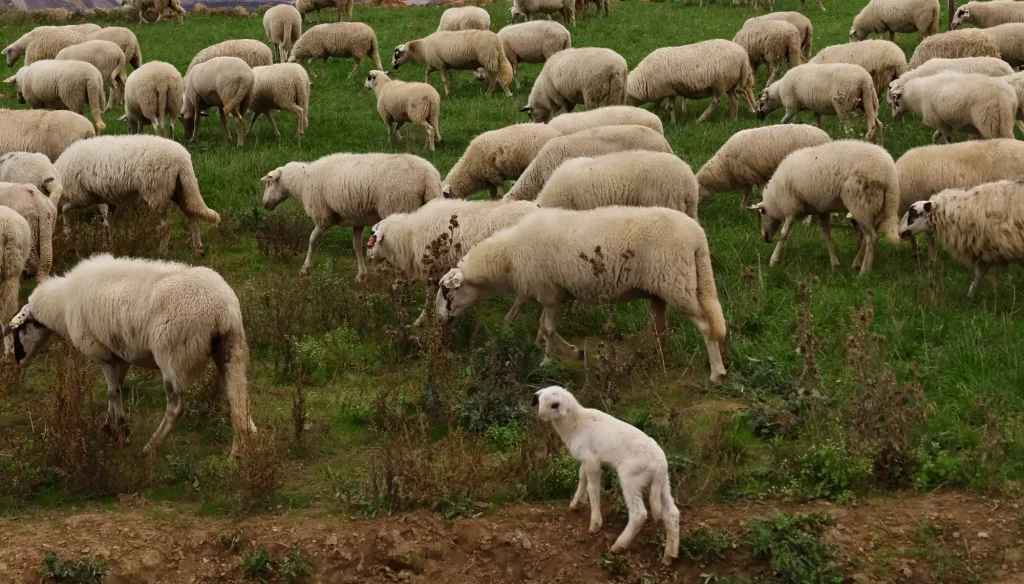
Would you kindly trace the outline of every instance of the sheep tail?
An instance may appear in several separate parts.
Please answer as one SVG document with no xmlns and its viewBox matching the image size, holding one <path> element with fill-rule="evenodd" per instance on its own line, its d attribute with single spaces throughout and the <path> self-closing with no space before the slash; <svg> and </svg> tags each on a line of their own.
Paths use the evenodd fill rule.
<svg viewBox="0 0 1024 584">
<path fill-rule="evenodd" d="M 788 67 L 791 68 L 798 66 L 803 63 L 803 57 L 801 43 L 801 39 L 798 37 L 792 37 L 789 42 L 787 51 L 788 55 Z"/>
<path fill-rule="evenodd" d="M 182 209 L 187 215 L 201 219 L 218 225 L 220 221 L 220 215 L 207 207 L 201 195 L 195 174 L 190 169 L 186 169 L 179 172 L 178 178 L 181 195 L 181 205 Z"/>
<path fill-rule="evenodd" d="M 159 126 L 160 135 L 166 135 L 165 124 L 165 116 L 167 108 L 167 97 L 168 85 L 165 83 L 161 83 L 157 88 L 158 106 L 156 114 Z"/>
<path fill-rule="evenodd" d="M 750 64 L 749 59 L 743 59 L 742 65 L 740 85 L 742 88 L 742 94 L 752 114 L 756 112 L 757 108 L 756 101 L 753 91 L 756 81 L 756 77 L 753 69 Z"/>
<path fill-rule="evenodd" d="M 234 433 L 232 455 L 236 455 L 239 438 L 243 438 L 257 431 L 251 416 L 247 371 L 249 363 L 249 351 L 244 331 L 239 323 L 237 327 L 232 327 L 228 332 L 220 335 L 214 339 L 215 362 L 223 379 Z"/>
<path fill-rule="evenodd" d="M 499 51 L 498 55 L 499 59 L 498 66 L 498 74 L 500 83 L 502 87 L 508 87 L 513 80 L 513 71 L 511 63 L 505 54 L 504 49 L 499 42 Z"/>
<path fill-rule="evenodd" d="M 378 70 L 384 70 L 380 57 L 379 42 L 375 35 L 370 38 L 370 48 L 369 55 L 373 60 Z"/>
<path fill-rule="evenodd" d="M 881 124 L 878 119 L 879 101 L 878 94 L 875 87 L 874 82 L 864 82 L 861 88 L 861 99 L 864 109 L 865 119 L 867 126 L 867 133 L 866 138 L 871 139 L 874 135 L 876 130 L 880 128 Z"/>
<path fill-rule="evenodd" d="M 607 105 L 622 105 L 626 103 L 627 95 L 628 75 L 628 71 L 614 71 L 609 81 L 609 90 L 607 100 Z"/>
<path fill-rule="evenodd" d="M 105 107 L 102 82 L 96 83 L 90 81 L 87 86 L 87 95 L 88 105 L 93 118 L 97 133 L 100 134 L 104 132 L 106 128 L 103 118 L 103 114 Z"/>
<path fill-rule="evenodd" d="M 893 245 L 900 245 L 900 239 L 898 229 L 900 217 L 898 215 L 901 199 L 898 181 L 884 190 L 884 204 L 883 211 L 884 215 L 880 226 L 880 230 L 887 242 Z"/>
<path fill-rule="evenodd" d="M 726 334 L 726 325 L 721 305 L 718 296 L 706 239 L 702 238 L 704 243 L 695 255 L 697 282 L 697 290 L 698 302 L 710 327 L 710 337 L 717 342 L 725 341 Z"/>
</svg>

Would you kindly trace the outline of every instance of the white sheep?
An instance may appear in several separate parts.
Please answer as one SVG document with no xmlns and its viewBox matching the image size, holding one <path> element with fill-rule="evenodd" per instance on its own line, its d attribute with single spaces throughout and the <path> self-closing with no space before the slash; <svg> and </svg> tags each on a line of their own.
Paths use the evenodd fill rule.
<svg viewBox="0 0 1024 584">
<path fill-rule="evenodd" d="M 855 109 L 863 108 L 867 127 L 866 138 L 870 140 L 884 126 L 878 118 L 879 101 L 871 75 L 861 66 L 844 63 L 828 64 L 807 64 L 789 70 L 782 79 L 770 85 L 763 91 L 758 103 L 758 116 L 760 120 L 780 107 L 785 107 L 786 113 L 780 123 L 789 123 L 798 112 L 808 110 L 814 113 L 815 125 L 821 128 L 821 115 L 836 115 L 844 126 Z"/>
<path fill-rule="evenodd" d="M 1018 102 L 1015 90 L 1001 78 L 975 74 L 965 74 L 946 72 L 909 81 L 898 89 L 890 89 L 888 100 L 894 120 L 899 120 L 909 110 L 920 115 L 924 124 L 935 129 L 932 139 L 933 144 L 941 134 L 948 144 L 952 139 L 953 130 L 960 129 L 972 135 L 979 135 L 984 138 L 1013 138 L 1014 123 L 1018 109 Z"/>
<path fill-rule="evenodd" d="M 479 134 L 472 140 L 463 154 L 451 169 L 444 180 L 442 191 L 444 198 L 464 198 L 483 190 L 488 190 L 492 199 L 503 198 L 505 181 L 518 179 L 548 141 L 563 135 L 557 130 L 545 124 L 523 123 Z"/>
<path fill-rule="evenodd" d="M 750 21 L 734 36 L 733 41 L 745 49 L 748 54 L 751 68 L 755 76 L 761 64 L 767 64 L 770 73 L 765 85 L 770 85 L 775 79 L 782 62 L 785 58 L 790 69 L 794 68 L 802 63 L 802 36 L 799 30 L 789 22 L 778 20 L 766 20 L 764 21 Z"/>
<path fill-rule="evenodd" d="M 661 338 L 667 330 L 667 308 L 671 306 L 694 323 L 704 338 L 714 384 L 722 381 L 726 374 L 718 346 L 726 337 L 726 327 L 718 297 L 705 233 L 697 222 L 682 212 L 656 207 L 609 207 L 585 211 L 543 208 L 527 216 L 514 227 L 499 232 L 474 246 L 441 280 L 435 304 L 437 315 L 443 321 L 451 321 L 477 300 L 494 293 L 514 293 L 523 300 L 541 304 L 540 326 L 546 345 L 544 364 L 549 363 L 556 352 L 584 360 L 585 352 L 566 342 L 556 331 L 559 306 L 570 299 L 589 305 L 622 302 L 648 297 L 655 333 Z"/>
<path fill-rule="evenodd" d="M 928 200 L 914 203 L 903 218 L 900 227 L 901 236 L 910 237 L 922 232 L 934 235 L 951 256 L 975 271 L 967 296 L 971 298 L 990 267 L 1015 263 L 1024 265 L 1024 231 L 1018 227 L 1024 223 L 1024 183 L 1019 179 L 1015 181 L 998 181 L 977 186 L 968 191 L 954 189 L 941 192 Z"/>
<path fill-rule="evenodd" d="M 186 75 L 183 114 L 184 135 L 192 142 L 197 138 L 202 111 L 210 107 L 218 107 L 222 129 L 227 139 L 231 140 L 231 132 L 227 124 L 227 116 L 233 116 L 237 122 L 236 142 L 238 147 L 244 146 L 244 115 L 250 110 L 255 86 L 255 76 L 251 68 L 242 59 L 235 57 L 216 57 L 198 64 Z"/>
<path fill-rule="evenodd" d="M 890 41 L 879 39 L 872 40 L 868 39 L 860 42 L 831 46 L 820 51 L 809 63 L 813 64 L 846 63 L 861 66 L 871 75 L 879 100 L 892 81 L 907 72 L 908 68 L 906 57 L 902 48 Z"/>
<path fill-rule="evenodd" d="M 303 137 L 308 126 L 309 100 L 311 83 L 306 71 L 301 65 L 293 63 L 280 63 L 274 65 L 253 68 L 253 73 L 255 82 L 251 104 L 249 110 L 253 113 L 249 128 L 250 133 L 256 121 L 262 115 L 268 119 L 275 136 L 280 137 L 280 132 L 272 115 L 273 111 L 288 111 L 296 115 L 297 134 Z"/>
<path fill-rule="evenodd" d="M 890 41 L 894 41 L 896 32 L 905 33 L 919 32 L 922 38 L 934 35 L 938 32 L 940 13 L 939 0 L 871 0 L 855 17 L 849 35 L 850 42 L 864 40 L 870 34 L 881 34 L 888 32 Z"/>
<path fill-rule="evenodd" d="M 744 23 L 744 27 L 754 21 L 777 20 L 788 22 L 797 28 L 801 35 L 801 45 L 804 61 L 810 59 L 813 51 L 813 26 L 809 18 L 798 12 L 787 11 L 783 12 L 774 12 L 760 16 L 750 18 Z"/>
<path fill-rule="evenodd" d="M 1000 58 L 1015 68 L 1024 64 L 1024 23 L 1009 23 L 982 30 L 998 46 Z"/>
<path fill-rule="evenodd" d="M 643 126 L 605 126 L 551 139 L 544 146 L 522 174 L 520 178 L 504 197 L 508 200 L 531 200 L 535 199 L 552 173 L 565 161 L 572 158 L 601 155 L 632 150 L 645 150 L 672 153 L 671 147 L 662 134 Z"/>
<path fill-rule="evenodd" d="M 900 89 L 907 81 L 944 72 L 955 72 L 967 74 L 976 73 L 996 77 L 1003 77 L 1013 74 L 1013 69 L 1004 60 L 994 57 L 967 57 L 963 58 L 933 58 L 916 68 L 904 73 L 890 83 L 889 90 Z"/>
<path fill-rule="evenodd" d="M 52 246 L 54 229 L 57 217 L 57 210 L 49 198 L 33 184 L 0 182 L 0 206 L 12 209 L 24 218 L 30 227 L 31 235 L 30 253 L 24 267 L 24 275 L 35 276 L 37 283 L 43 282 L 49 278 L 52 262 Z"/>
<path fill-rule="evenodd" d="M 132 134 L 140 134 L 145 125 L 152 124 L 156 135 L 173 138 L 175 121 L 184 111 L 184 91 L 185 85 L 181 75 L 173 65 L 158 61 L 151 61 L 134 70 L 125 83 L 125 113 L 123 118 Z"/>
<path fill-rule="evenodd" d="M 490 15 L 485 9 L 475 6 L 461 6 L 446 9 L 442 14 L 437 31 L 483 30 L 490 30 Z"/>
<path fill-rule="evenodd" d="M 533 122 L 547 122 L 554 114 L 571 112 L 576 105 L 583 104 L 587 110 L 596 109 L 602 102 L 608 105 L 624 105 L 626 98 L 626 89 L 629 72 L 627 63 L 621 55 L 610 49 L 589 47 L 565 49 L 554 54 L 545 63 L 531 90 L 527 105 L 519 110 L 527 113 Z"/>
<path fill-rule="evenodd" d="M 436 32 L 426 37 L 399 45 L 394 50 L 392 57 L 392 69 L 396 70 L 402 65 L 410 60 L 425 65 L 425 82 L 430 83 L 430 74 L 434 71 L 440 72 L 446 97 L 450 94 L 447 71 L 451 69 L 458 70 L 472 70 L 484 68 L 489 78 L 489 83 L 486 95 L 491 96 L 496 85 L 500 85 L 506 96 L 511 97 L 511 93 L 508 87 L 513 77 L 512 66 L 505 54 L 501 40 L 492 31 L 466 30 Z"/>
<path fill-rule="evenodd" d="M 150 23 L 145 18 L 146 12 L 152 11 L 158 13 L 155 22 L 159 22 L 162 18 L 165 12 L 169 9 L 173 11 L 181 24 L 188 13 L 182 7 L 179 0 L 117 0 L 120 5 L 125 6 L 129 6 L 138 11 L 139 23 Z"/>
<path fill-rule="evenodd" d="M 96 206 L 133 204 L 140 199 L 161 218 L 162 237 L 159 248 L 160 254 L 166 251 L 171 234 L 171 226 L 166 214 L 172 203 L 180 208 L 186 220 L 193 249 L 200 255 L 203 251 L 198 219 L 218 224 L 220 220 L 219 214 L 208 208 L 203 200 L 188 151 L 175 141 L 155 136 L 138 135 L 134 136 L 107 136 L 78 141 L 67 149 L 54 164 L 63 181 L 63 195 L 52 199 L 53 204 L 64 217 L 66 229 L 68 216 L 72 210 Z M 108 216 L 103 221 L 110 227 Z"/>
<path fill-rule="evenodd" d="M 765 188 L 762 202 L 752 207 L 760 213 L 764 240 L 770 244 L 780 222 L 783 226 L 769 264 L 774 267 L 779 262 L 783 245 L 795 220 L 810 215 L 818 215 L 833 270 L 839 266 L 831 237 L 831 213 L 848 212 L 857 223 L 861 246 L 852 266 L 863 276 L 871 271 L 876 243 L 879 231 L 893 245 L 899 244 L 897 211 L 900 203 L 899 179 L 893 159 L 883 147 L 855 140 L 841 140 L 795 151 L 784 159 Z"/>
<path fill-rule="evenodd" d="M 32 238 L 29 224 L 22 216 L 12 209 L 0 205 L 0 318 L 4 322 L 10 322 L 18 310 L 18 296 L 22 275 L 31 251 Z M 6 352 L 13 350 L 13 344 L 4 334 Z"/>
<path fill-rule="evenodd" d="M 368 73 L 365 83 L 366 88 L 373 91 L 377 99 L 377 109 L 386 126 L 389 138 L 396 137 L 401 141 L 406 141 L 400 131 L 402 126 L 407 123 L 412 123 L 423 128 L 426 134 L 427 145 L 431 151 L 435 150 L 435 142 L 441 142 L 441 136 L 439 132 L 440 96 L 436 90 L 428 83 L 392 81 L 384 71 L 375 70 Z"/>
<path fill-rule="evenodd" d="M 0 182 L 33 184 L 41 190 L 47 197 L 60 196 L 63 189 L 60 175 L 46 155 L 38 153 L 22 152 L 11 152 L 0 156 Z"/>
<path fill-rule="evenodd" d="M 21 151 L 42 153 L 52 160 L 56 160 L 65 149 L 75 142 L 95 136 L 95 129 L 88 119 L 74 112 L 58 110 L 22 110 L 0 109 L 0 153 L 5 153 Z"/>
<path fill-rule="evenodd" d="M 915 69 L 933 58 L 993 57 L 1001 58 L 1000 48 L 986 30 L 970 29 L 962 29 L 933 35 L 925 39 L 916 47 L 908 65 L 910 69 Z"/>
<path fill-rule="evenodd" d="M 513 0 L 512 13 L 514 19 L 518 14 L 528 20 L 532 20 L 540 15 L 562 14 L 561 15 L 566 26 L 571 25 L 575 23 L 575 19 L 576 5 L 575 0 Z"/>
<path fill-rule="evenodd" d="M 379 47 L 376 35 L 372 28 L 365 24 L 340 22 L 328 24 L 319 24 L 306 31 L 295 44 L 289 56 L 288 62 L 299 63 L 305 61 L 308 66 L 315 59 L 321 59 L 321 77 L 325 76 L 326 61 L 331 57 L 340 58 L 353 58 L 354 66 L 347 78 L 351 78 L 357 72 L 363 59 L 370 58 L 378 70 L 382 70 Z M 309 71 L 315 76 L 311 66 Z"/>
<path fill-rule="evenodd" d="M 102 133 L 106 128 L 103 118 L 104 107 L 103 80 L 101 73 L 91 64 L 79 61 L 66 61 L 44 60 L 20 68 L 15 75 L 5 80 L 6 83 L 12 83 L 16 86 L 19 103 L 26 103 L 34 109 L 44 108 L 65 109 L 81 115 L 88 106 L 97 132 Z"/>
<path fill-rule="evenodd" d="M 696 121 L 703 122 L 714 113 L 722 96 L 728 95 L 731 119 L 737 119 L 740 99 L 744 99 L 753 114 L 755 110 L 755 99 L 753 94 L 754 76 L 746 50 L 737 44 L 723 39 L 715 39 L 682 46 L 659 48 L 648 55 L 628 74 L 626 103 L 634 106 L 653 102 L 653 111 L 657 114 L 663 100 L 669 99 L 670 122 L 676 123 L 676 98 L 681 96 L 684 110 L 688 99 L 703 99 L 711 97 L 711 103 Z"/>
<path fill-rule="evenodd" d="M 190 63 L 186 72 L 186 77 L 195 66 L 218 57 L 236 57 L 245 62 L 250 68 L 254 67 L 271 65 L 273 61 L 273 55 L 271 49 L 261 42 L 253 39 L 234 39 L 221 42 L 206 48 L 197 53 Z"/>
<path fill-rule="evenodd" d="M 641 108 L 630 106 L 605 106 L 592 110 L 562 114 L 548 122 L 547 126 L 556 130 L 562 135 L 567 135 L 604 126 L 623 125 L 635 125 L 647 127 L 663 135 L 664 134 L 663 123 L 657 115 Z"/>
<path fill-rule="evenodd" d="M 239 442 L 256 429 L 251 419 L 247 376 L 249 354 L 238 298 L 222 277 L 211 269 L 178 263 L 115 257 L 100 253 L 79 263 L 65 275 L 49 279 L 35 288 L 24 307 L 2 334 L 13 336 L 16 361 L 23 367 L 29 366 L 56 333 L 99 365 L 107 381 L 108 413 L 106 431 L 126 438 L 130 435 L 122 404 L 122 382 L 132 366 L 160 370 L 168 400 L 165 416 L 142 452 L 149 453 L 160 448 L 184 412 L 183 395 L 193 381 L 202 376 L 211 356 L 225 388 L 234 434 L 232 454 L 237 454 Z"/>
<path fill-rule="evenodd" d="M 354 0 L 296 0 L 296 6 L 304 22 L 307 14 L 311 12 L 316 12 L 318 25 L 320 21 L 320 10 L 331 8 L 337 8 L 339 19 L 341 21 L 352 16 L 354 5 Z"/>
<path fill-rule="evenodd" d="M 125 71 L 126 63 L 124 54 L 119 46 L 109 41 L 101 40 L 90 40 L 65 48 L 58 53 L 54 60 L 72 60 L 86 62 L 92 64 L 101 74 L 103 81 L 109 92 L 105 109 L 110 109 L 119 104 L 123 104 L 124 94 L 124 88 L 126 81 Z"/>
<path fill-rule="evenodd" d="M 137 69 L 142 65 L 143 61 L 141 50 L 136 36 L 131 30 L 123 27 L 108 27 L 92 32 L 87 36 L 87 40 L 104 40 L 115 43 L 121 48 L 125 55 L 126 63 L 132 66 L 133 70 Z"/>
<path fill-rule="evenodd" d="M 650 487 L 649 500 L 653 519 L 664 522 L 667 537 L 662 562 L 668 566 L 678 557 L 679 537 L 679 511 L 673 500 L 667 458 L 656 441 L 635 427 L 599 410 L 583 407 L 570 392 L 559 386 L 552 386 L 539 390 L 533 397 L 533 405 L 537 407 L 539 419 L 550 423 L 573 457 L 581 462 L 578 487 L 569 507 L 574 510 L 587 495 L 591 509 L 590 532 L 597 533 L 602 525 L 600 502 L 602 464 L 615 468 L 629 514 L 628 524 L 610 549 L 614 553 L 626 550 L 640 530 L 648 517 L 643 502 L 644 489 Z"/>
<path fill-rule="evenodd" d="M 798 124 L 786 124 L 743 130 L 732 135 L 699 170 L 696 176 L 699 187 L 699 196 L 701 200 L 713 197 L 722 192 L 743 189 L 742 208 L 749 206 L 753 186 L 762 191 L 782 161 L 791 153 L 802 148 L 820 145 L 832 141 L 827 133 L 813 126 Z"/>
<path fill-rule="evenodd" d="M 52 26 L 42 26 L 36 27 L 24 34 L 5 48 L 0 53 L 6 57 L 6 63 L 8 67 L 12 67 L 25 53 L 28 47 L 35 35 L 45 31 L 61 28 L 86 36 L 101 29 L 101 26 L 91 23 L 86 23 L 78 25 L 68 25 L 60 27 Z"/>
<path fill-rule="evenodd" d="M 524 63 L 544 63 L 553 55 L 562 50 L 571 48 L 571 33 L 561 24 L 554 21 L 533 21 L 503 27 L 497 34 L 503 45 L 504 51 L 512 67 L 517 88 L 520 87 L 519 64 Z M 486 69 L 478 68 L 473 74 L 480 81 L 487 79 Z"/>
<path fill-rule="evenodd" d="M 277 46 L 279 62 L 286 62 L 293 45 L 300 37 L 302 33 L 302 16 L 295 7 L 287 4 L 280 4 L 270 8 L 264 15 L 263 21 L 264 29 L 269 41 Z"/>
<path fill-rule="evenodd" d="M 265 184 L 263 205 L 270 212 L 288 197 L 297 200 L 314 223 L 307 254 L 300 272 L 301 277 L 308 275 L 313 265 L 313 255 L 324 232 L 333 225 L 352 226 L 352 242 L 358 265 L 356 281 L 361 282 L 367 274 L 362 251 L 364 226 L 371 226 L 394 213 L 411 212 L 429 201 L 440 197 L 440 174 L 427 160 L 408 154 L 351 154 L 343 153 L 325 156 L 311 163 L 293 162 L 271 171 L 261 179 Z"/>
<path fill-rule="evenodd" d="M 33 35 L 31 41 L 28 45 L 25 54 L 25 62 L 26 66 L 38 61 L 54 59 L 61 50 L 70 46 L 87 41 L 86 36 L 64 27 L 55 27 L 52 29 L 44 30 Z"/>
<path fill-rule="evenodd" d="M 1018 108 L 1016 117 L 1017 121 L 1017 128 L 1024 132 L 1024 72 L 1009 75 L 1003 78 L 1011 87 L 1014 91 L 1018 100 Z"/>
<path fill-rule="evenodd" d="M 576 0 L 575 9 L 576 14 L 582 17 L 586 16 L 590 4 L 595 4 L 596 14 L 598 17 L 603 7 L 605 17 L 609 16 L 609 8 L 610 0 Z"/>
<path fill-rule="evenodd" d="M 951 28 L 955 29 L 966 23 L 984 29 L 1012 22 L 1024 22 L 1024 4 L 1014 1 L 997 1 L 985 2 L 971 1 L 957 8 L 951 23 Z"/>
<path fill-rule="evenodd" d="M 438 290 L 436 274 L 442 274 L 455 267 L 458 261 L 475 245 L 495 233 L 518 223 L 524 216 L 537 210 L 537 204 L 529 201 L 504 202 L 491 200 L 487 202 L 435 199 L 413 212 L 392 214 L 373 226 L 371 236 L 367 244 L 367 255 L 371 263 L 387 262 L 410 277 L 427 283 L 427 293 L 423 309 L 412 326 L 420 326 L 425 320 Z M 510 325 L 517 317 L 523 303 L 517 302 L 507 315 L 505 321 Z M 433 243 L 446 233 L 450 236 L 439 253 Z"/>
</svg>

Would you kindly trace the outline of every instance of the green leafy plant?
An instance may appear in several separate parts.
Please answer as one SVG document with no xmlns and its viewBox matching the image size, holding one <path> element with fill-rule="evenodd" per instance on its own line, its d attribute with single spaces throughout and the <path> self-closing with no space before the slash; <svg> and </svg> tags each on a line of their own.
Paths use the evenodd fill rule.
<svg viewBox="0 0 1024 584">
<path fill-rule="evenodd" d="M 40 582 L 54 582 L 60 584 L 100 584 L 104 580 L 110 568 L 102 560 L 92 559 L 62 560 L 53 552 L 47 552 L 44 557 L 44 562 L 39 572 Z"/>
<path fill-rule="evenodd" d="M 843 580 L 843 574 L 833 553 L 820 537 L 825 528 L 835 525 L 835 517 L 825 514 L 782 513 L 750 521 L 752 547 L 756 558 L 768 560 L 770 569 L 769 582 L 780 584 L 840 584 Z"/>
<path fill-rule="evenodd" d="M 737 539 L 728 532 L 708 527 L 702 526 L 680 538 L 680 551 L 700 566 L 704 566 L 716 560 L 724 558 L 724 552 L 728 549 L 736 547 L 738 543 Z"/>
</svg>

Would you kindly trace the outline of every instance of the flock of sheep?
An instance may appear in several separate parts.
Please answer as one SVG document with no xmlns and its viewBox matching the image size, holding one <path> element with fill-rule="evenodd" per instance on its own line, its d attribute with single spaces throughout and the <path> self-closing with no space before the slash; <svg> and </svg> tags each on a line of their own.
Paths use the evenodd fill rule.
<svg viewBox="0 0 1024 584">
<path fill-rule="evenodd" d="M 510 12 L 527 20 L 492 33 L 489 13 L 474 7 L 448 9 L 436 33 L 400 45 L 392 52 L 392 71 L 413 60 L 426 66 L 426 83 L 391 80 L 383 68 L 375 32 L 364 23 L 321 23 L 301 33 L 304 14 L 330 5 L 350 17 L 351 2 L 301 2 L 268 9 L 263 24 L 280 62 L 264 42 L 252 39 L 227 40 L 198 52 L 184 75 L 167 63 L 143 61 L 137 41 L 129 29 L 91 25 L 37 27 L 3 50 L 10 68 L 23 56 L 26 63 L 8 80 L 31 110 L 0 110 L 0 308 L 5 344 L 22 366 L 29 364 L 55 332 L 100 364 L 108 385 L 110 430 L 127 435 L 120 385 L 131 365 L 160 369 L 168 395 L 166 415 L 145 450 L 158 449 L 182 414 L 181 394 L 213 358 L 226 383 L 236 441 L 253 430 L 245 372 L 249 357 L 238 299 L 221 277 L 207 268 L 150 260 L 94 256 L 60 277 L 50 277 L 52 241 L 58 215 L 67 231 L 74 211 L 97 206 L 109 228 L 107 208 L 140 200 L 162 218 L 161 254 L 172 234 L 165 214 L 173 204 L 184 213 L 194 251 L 203 252 L 198 221 L 220 222 L 203 200 L 188 150 L 174 139 L 176 118 L 194 141 L 205 110 L 217 107 L 224 135 L 244 146 L 244 115 L 265 116 L 278 136 L 273 111 L 294 112 L 300 136 L 309 129 L 310 78 L 301 63 L 341 58 L 373 62 L 364 87 L 374 92 L 388 135 L 404 140 L 402 125 L 422 126 L 431 151 L 440 140 L 441 96 L 428 81 L 437 70 L 449 95 L 448 71 L 466 70 L 508 95 L 522 63 L 545 63 L 522 110 L 533 120 L 477 135 L 444 180 L 430 162 L 411 154 L 337 154 L 272 169 L 262 179 L 267 210 L 294 198 L 314 223 L 301 273 L 308 275 L 319 240 L 332 225 L 352 226 L 359 281 L 368 273 L 362 253 L 364 227 L 373 228 L 366 246 L 370 262 L 387 262 L 428 285 L 419 325 L 431 316 L 448 321 L 488 294 L 515 294 L 508 324 L 530 303 L 541 305 L 537 342 L 545 345 L 545 359 L 585 356 L 557 333 L 558 308 L 567 301 L 591 303 L 648 299 L 656 334 L 664 335 L 670 306 L 692 321 L 704 338 L 713 383 L 727 376 L 719 348 L 727 333 L 705 233 L 698 221 L 698 203 L 723 192 L 741 191 L 747 207 L 757 186 L 764 241 L 779 238 L 770 262 L 774 266 L 795 220 L 818 216 L 833 269 L 839 266 L 830 233 L 833 213 L 850 214 L 861 243 L 853 267 L 870 272 L 879 234 L 892 244 L 924 232 L 975 271 L 972 296 L 989 266 L 1024 261 L 1024 183 L 1024 145 L 1013 137 L 1014 121 L 1024 119 L 1024 77 L 1011 68 L 1024 63 L 1024 1 L 970 2 L 957 10 L 952 23 L 978 27 L 938 34 L 939 0 L 871 0 L 854 21 L 849 42 L 813 53 L 813 23 L 799 12 L 777 12 L 749 19 L 732 41 L 717 39 L 655 50 L 630 71 L 624 58 L 610 48 L 573 48 L 567 27 L 536 16 L 558 14 L 569 27 L 587 3 L 570 0 L 516 0 Z M 562 388 L 546 388 L 534 399 L 542 418 L 550 421 L 582 464 L 574 507 L 587 491 L 592 507 L 591 531 L 599 529 L 600 464 L 617 467 L 631 518 L 613 550 L 625 549 L 645 519 L 642 490 L 651 485 L 651 512 L 667 524 L 666 563 L 678 554 L 678 510 L 672 502 L 664 453 L 637 429 L 580 405 Z M 712 99 L 696 122 L 709 120 L 724 95 L 736 119 L 741 102 L 760 118 L 785 107 L 783 122 L 734 134 L 696 174 L 672 150 L 657 112 L 667 99 L 670 121 L 676 123 L 677 100 Z M 896 120 L 911 110 L 948 143 L 913 148 L 897 161 L 871 139 L 883 135 L 878 106 L 884 95 Z M 833 140 L 820 127 L 822 116 L 839 116 L 846 125 L 857 110 L 864 111 L 867 140 Z M 123 104 L 130 136 L 104 136 L 103 110 Z M 915 31 L 925 37 L 908 62 L 892 36 Z M 38 280 L 26 305 L 16 312 L 21 275 Z M 457 219 L 445 257 L 424 258 Z M 762 63 L 769 69 L 767 85 L 755 99 L 755 76 Z M 788 124 L 800 111 L 811 111 L 817 126 Z M 955 129 L 986 140 L 949 144 Z M 139 6 L 174 10 L 174 1 Z M 464 200 L 485 190 L 492 201 Z M 890 39 L 862 40 L 888 31 Z"/>
</svg>

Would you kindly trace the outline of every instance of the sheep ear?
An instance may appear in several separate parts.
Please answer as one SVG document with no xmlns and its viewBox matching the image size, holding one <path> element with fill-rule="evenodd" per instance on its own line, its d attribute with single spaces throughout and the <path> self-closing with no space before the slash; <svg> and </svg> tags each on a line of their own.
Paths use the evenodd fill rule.
<svg viewBox="0 0 1024 584">
<path fill-rule="evenodd" d="M 542 391 L 538 391 L 533 394 L 531 405 L 534 406 L 538 406 L 539 404 L 539 396 L 541 392 Z"/>
<path fill-rule="evenodd" d="M 12 76 L 4 80 L 4 83 L 14 83 L 15 81 L 15 76 Z"/>
<path fill-rule="evenodd" d="M 459 268 L 454 268 L 440 279 L 440 285 L 447 289 L 454 289 L 459 287 L 463 284 L 464 278 L 464 273 Z"/>
<path fill-rule="evenodd" d="M 519 110 L 520 112 L 531 113 L 532 111 L 532 107 L 528 106 L 525 106 Z"/>
<path fill-rule="evenodd" d="M 18 328 L 24 324 L 28 320 L 33 316 L 29 305 L 25 305 L 14 317 L 6 327 L 4 328 L 2 336 L 6 336 L 13 333 Z"/>
<path fill-rule="evenodd" d="M 281 173 L 280 169 L 276 169 L 271 171 L 260 180 L 263 182 L 271 182 L 279 180 Z"/>
<path fill-rule="evenodd" d="M 930 201 L 926 201 L 923 206 L 923 210 L 927 213 L 931 212 L 933 208 L 933 203 Z"/>
</svg>

